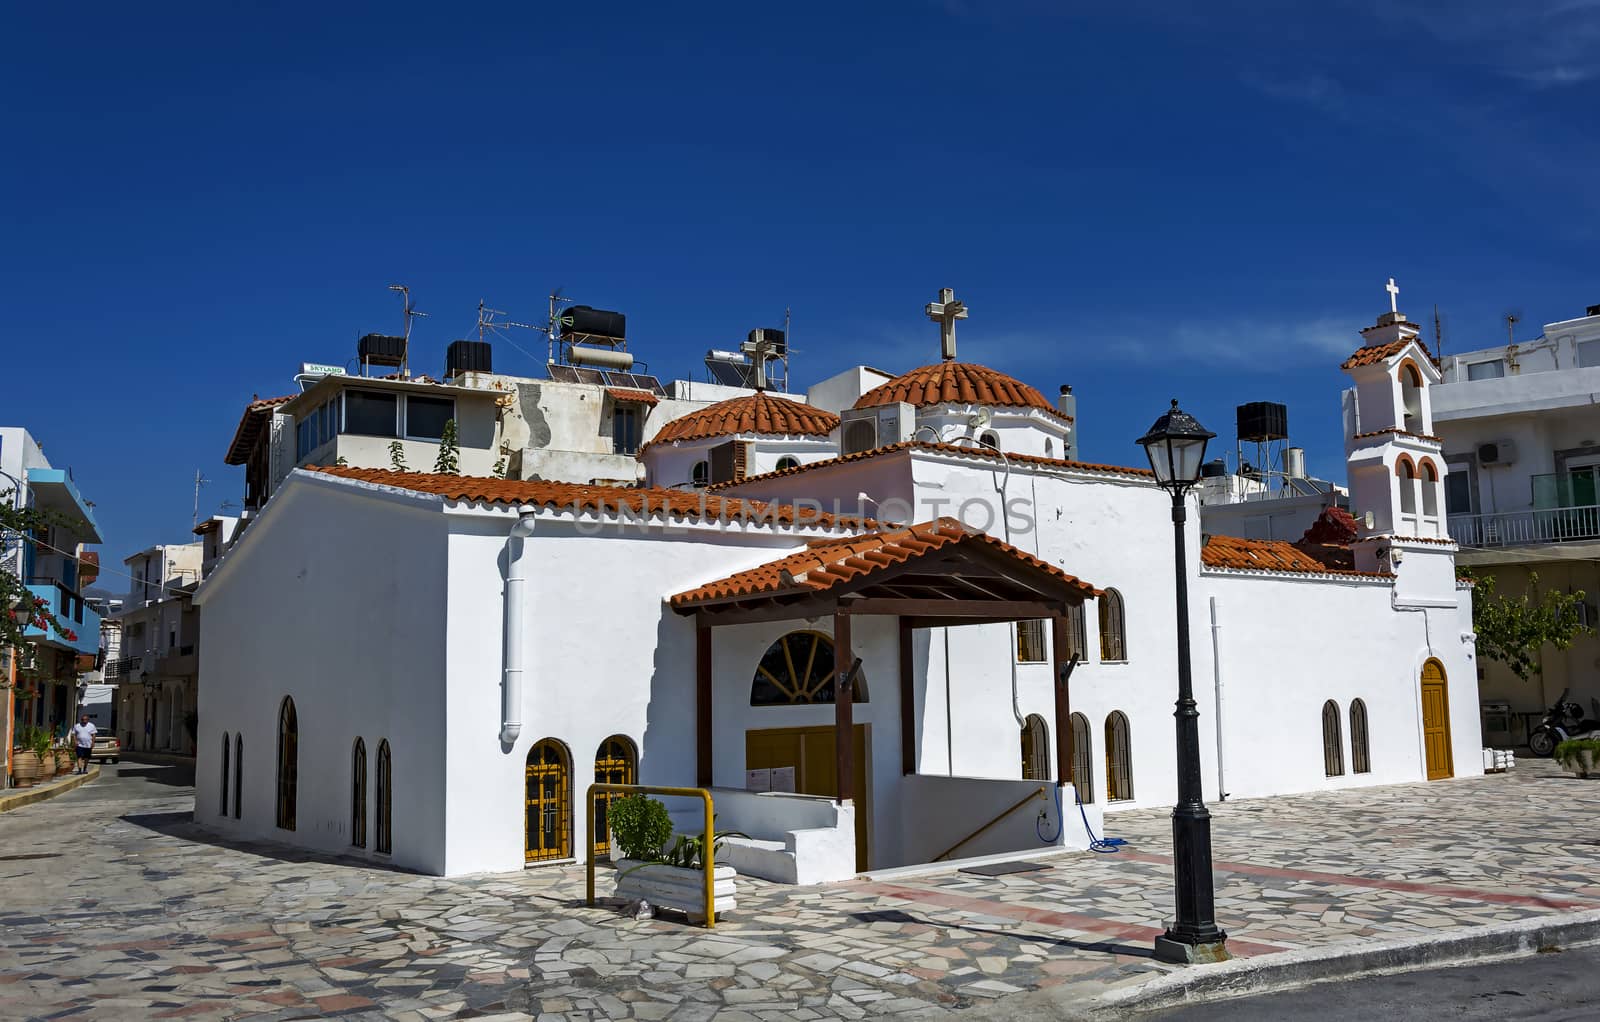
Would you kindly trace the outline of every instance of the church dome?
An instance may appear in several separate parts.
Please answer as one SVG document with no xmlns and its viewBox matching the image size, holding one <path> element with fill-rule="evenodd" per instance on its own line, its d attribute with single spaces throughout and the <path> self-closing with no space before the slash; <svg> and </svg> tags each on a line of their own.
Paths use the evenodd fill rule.
<svg viewBox="0 0 1600 1022">
<path fill-rule="evenodd" d="M 1063 419 L 1068 419 L 1036 389 L 1000 372 L 978 364 L 950 361 L 917 368 L 871 390 L 858 399 L 854 407 L 863 408 L 898 402 L 906 402 L 918 407 L 953 403 L 986 405 L 994 407 L 1036 408 Z"/>
<path fill-rule="evenodd" d="M 722 401 L 668 422 L 651 440 L 651 444 L 678 441 L 686 441 L 741 434 L 761 434 L 779 436 L 828 436 L 840 423 L 839 417 L 825 410 L 762 392 L 751 395 Z"/>
</svg>

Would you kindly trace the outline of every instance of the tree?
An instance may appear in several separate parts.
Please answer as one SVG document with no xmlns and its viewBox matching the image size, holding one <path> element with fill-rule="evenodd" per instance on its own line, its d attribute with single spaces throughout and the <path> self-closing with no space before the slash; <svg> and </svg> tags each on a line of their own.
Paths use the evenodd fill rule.
<svg viewBox="0 0 1600 1022">
<path fill-rule="evenodd" d="M 389 452 L 391 460 L 391 467 L 394 471 L 401 472 L 408 472 L 409 470 L 405 462 L 402 444 L 399 440 L 394 440 L 389 446 Z"/>
<path fill-rule="evenodd" d="M 1471 575 L 1474 586 L 1473 620 L 1479 654 L 1504 665 L 1524 683 L 1542 673 L 1540 654 L 1546 644 L 1557 650 L 1567 650 L 1576 638 L 1592 631 L 1582 623 L 1582 608 L 1586 593 L 1548 589 L 1538 594 L 1538 575 L 1530 571 L 1526 591 L 1517 596 L 1495 594 L 1495 579 L 1487 575 Z"/>
<path fill-rule="evenodd" d="M 0 558 L 0 650 L 15 655 L 25 646 L 25 632 L 29 627 L 47 630 L 70 642 L 77 641 L 77 634 L 52 615 L 46 599 L 34 595 L 21 578 L 11 571 L 9 559 Z M 0 549 L 8 548 L 11 542 L 26 543 L 34 532 L 59 522 L 61 518 L 34 509 L 15 507 L 11 491 L 0 492 Z M 6 676 L 0 676 L 0 689 L 10 684 Z"/>
<path fill-rule="evenodd" d="M 457 425 L 453 418 L 446 421 L 443 428 L 438 454 L 434 468 L 434 473 L 445 474 L 459 474 L 459 445 Z"/>
</svg>

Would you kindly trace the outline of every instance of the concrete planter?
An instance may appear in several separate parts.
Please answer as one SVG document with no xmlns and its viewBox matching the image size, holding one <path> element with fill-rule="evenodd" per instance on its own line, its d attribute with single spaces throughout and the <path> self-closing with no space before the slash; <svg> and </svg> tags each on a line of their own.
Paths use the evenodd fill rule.
<svg viewBox="0 0 1600 1022">
<path fill-rule="evenodd" d="M 704 922 L 704 870 L 645 863 L 625 858 L 617 862 L 616 896 L 630 900 L 645 900 L 654 907 L 672 909 L 685 913 L 691 922 Z M 736 908 L 735 883 L 737 873 L 733 866 L 717 865 L 714 869 L 714 910 L 719 917 Z"/>
</svg>

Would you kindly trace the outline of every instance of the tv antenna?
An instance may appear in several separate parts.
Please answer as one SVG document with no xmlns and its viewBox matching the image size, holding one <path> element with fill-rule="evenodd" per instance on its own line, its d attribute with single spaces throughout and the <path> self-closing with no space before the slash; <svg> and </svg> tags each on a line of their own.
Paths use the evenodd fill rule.
<svg viewBox="0 0 1600 1022">
<path fill-rule="evenodd" d="M 197 469 L 195 473 L 194 484 L 194 500 L 192 524 L 192 528 L 198 527 L 198 508 L 201 488 L 211 482 L 209 479 L 204 478 L 201 470 Z"/>
<path fill-rule="evenodd" d="M 402 358 L 401 373 L 402 378 L 409 378 L 409 342 L 414 318 L 427 318 L 428 314 L 417 310 L 413 304 L 409 288 L 402 284 L 391 284 L 388 289 L 398 293 L 402 296 L 403 304 L 404 328 L 403 338 L 405 351 Z"/>
<path fill-rule="evenodd" d="M 480 343 L 491 337 L 498 337 L 503 339 L 532 360 L 536 360 L 533 355 L 511 338 L 509 328 L 542 329 L 538 325 L 497 318 L 509 315 L 506 311 L 489 308 L 484 299 L 478 303 L 477 335 Z"/>
<path fill-rule="evenodd" d="M 1442 322 L 1437 303 L 1434 304 L 1433 320 L 1435 339 L 1435 359 L 1442 359 Z"/>
</svg>

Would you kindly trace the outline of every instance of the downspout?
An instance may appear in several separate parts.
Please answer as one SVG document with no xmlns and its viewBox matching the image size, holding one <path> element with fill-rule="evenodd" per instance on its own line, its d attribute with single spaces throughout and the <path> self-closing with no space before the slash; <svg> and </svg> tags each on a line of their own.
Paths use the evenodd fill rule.
<svg viewBox="0 0 1600 1022">
<path fill-rule="evenodd" d="M 1224 756 L 1223 693 L 1223 678 L 1220 651 L 1220 636 L 1221 628 L 1218 620 L 1217 599 L 1213 595 L 1209 600 L 1213 654 L 1215 698 L 1214 713 L 1217 750 L 1217 768 L 1218 800 L 1225 801 L 1228 793 L 1225 781 Z"/>
<path fill-rule="evenodd" d="M 519 506 L 517 522 L 512 526 L 506 543 L 507 569 L 504 599 L 504 648 L 502 725 L 499 736 L 502 743 L 509 746 L 516 742 L 522 730 L 521 716 L 523 704 L 523 638 L 526 625 L 524 618 L 524 593 L 526 578 L 524 538 L 533 533 L 537 508 L 533 506 Z"/>
</svg>

